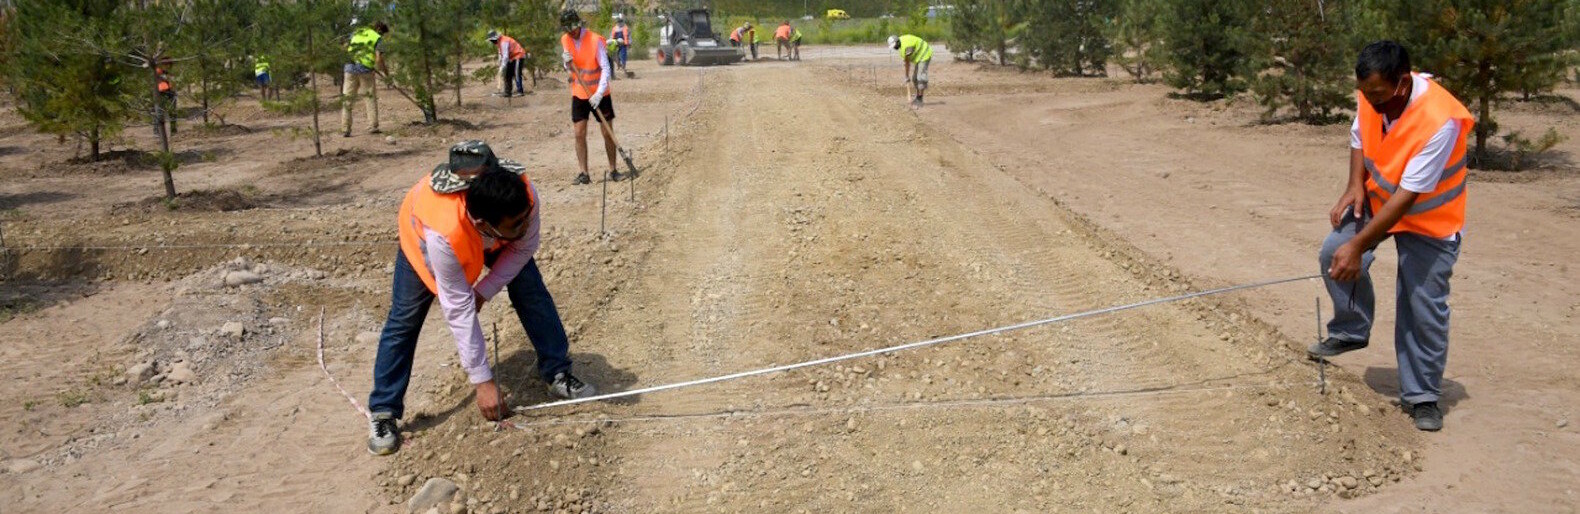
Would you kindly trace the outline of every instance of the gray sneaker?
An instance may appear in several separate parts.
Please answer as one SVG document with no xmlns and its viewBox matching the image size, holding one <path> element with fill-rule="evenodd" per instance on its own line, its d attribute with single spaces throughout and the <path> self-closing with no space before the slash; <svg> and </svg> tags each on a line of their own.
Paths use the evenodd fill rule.
<svg viewBox="0 0 1580 514">
<path fill-rule="evenodd" d="M 561 372 L 556 374 L 548 388 L 550 394 L 561 399 L 580 399 L 596 395 L 596 388 L 590 384 L 586 384 L 568 372 Z"/>
<path fill-rule="evenodd" d="M 1418 430 L 1435 432 L 1443 429 L 1443 415 L 1436 402 L 1422 402 L 1412 406 L 1412 416 L 1415 426 Z"/>
<path fill-rule="evenodd" d="M 374 413 L 370 423 L 370 434 L 368 442 L 368 450 L 375 455 L 389 455 L 394 453 L 398 450 L 400 443 L 397 421 L 391 413 L 381 412 Z"/>
<path fill-rule="evenodd" d="M 1352 351 L 1365 348 L 1369 345 L 1367 341 L 1344 341 L 1329 337 L 1322 341 L 1314 344 L 1308 347 L 1308 355 L 1314 358 L 1323 357 L 1331 357 Z"/>
</svg>

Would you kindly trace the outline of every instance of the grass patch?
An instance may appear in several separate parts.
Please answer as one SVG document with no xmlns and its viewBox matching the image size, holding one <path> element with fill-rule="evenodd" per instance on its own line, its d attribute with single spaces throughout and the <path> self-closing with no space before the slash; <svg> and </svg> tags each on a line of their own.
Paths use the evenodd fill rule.
<svg viewBox="0 0 1580 514">
<path fill-rule="evenodd" d="M 87 390 L 75 388 L 57 393 L 57 399 L 61 406 L 67 408 L 73 408 L 85 404 L 90 403 L 90 395 Z"/>
</svg>

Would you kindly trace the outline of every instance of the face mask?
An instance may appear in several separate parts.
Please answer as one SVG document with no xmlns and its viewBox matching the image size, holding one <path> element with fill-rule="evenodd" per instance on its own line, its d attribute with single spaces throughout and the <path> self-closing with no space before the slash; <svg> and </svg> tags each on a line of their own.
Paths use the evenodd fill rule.
<svg viewBox="0 0 1580 514">
<path fill-rule="evenodd" d="M 1380 113 L 1392 112 L 1392 110 L 1404 106 L 1408 101 L 1408 97 L 1402 94 L 1403 82 L 1401 82 L 1399 86 L 1391 97 L 1387 101 L 1380 103 L 1373 103 L 1371 104 L 1375 112 Z"/>
</svg>

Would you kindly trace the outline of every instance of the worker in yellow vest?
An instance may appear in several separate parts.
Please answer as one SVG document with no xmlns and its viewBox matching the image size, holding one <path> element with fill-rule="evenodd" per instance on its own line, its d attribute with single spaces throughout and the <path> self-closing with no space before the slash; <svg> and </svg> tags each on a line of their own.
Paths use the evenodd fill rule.
<svg viewBox="0 0 1580 514">
<path fill-rule="evenodd" d="M 922 38 L 908 34 L 897 36 L 890 36 L 887 41 L 890 48 L 899 51 L 904 63 L 905 83 L 909 86 L 908 90 L 913 98 L 911 103 L 912 107 L 920 107 L 923 103 L 923 97 L 928 85 L 928 70 L 933 54 L 929 44 Z"/>
<path fill-rule="evenodd" d="M 499 160 L 483 141 L 465 141 L 450 148 L 449 159 L 409 189 L 397 213 L 399 248 L 395 258 L 390 310 L 379 340 L 368 404 L 371 415 L 368 451 L 380 456 L 397 452 L 400 442 L 398 420 L 404 415 L 404 399 L 423 322 L 436 298 L 458 348 L 460 366 L 474 388 L 474 400 L 486 419 L 499 420 L 509 413 L 490 366 L 478 311 L 504 288 L 537 356 L 537 372 L 553 396 L 569 400 L 596 395 L 595 388 L 572 375 L 567 333 L 533 256 L 540 245 L 540 199 L 520 164 Z"/>
<path fill-rule="evenodd" d="M 611 67 L 605 47 L 607 41 L 601 36 L 581 26 L 580 16 L 575 10 L 567 9 L 562 11 L 560 20 L 564 33 L 561 38 L 563 63 L 570 76 L 569 81 L 572 94 L 571 115 L 575 131 L 577 156 L 580 172 L 573 181 L 574 185 L 591 183 L 588 166 L 587 123 L 595 107 L 602 118 L 601 128 L 609 167 L 608 180 L 619 181 L 622 177 L 616 166 L 616 147 L 611 130 L 615 114 L 609 94 Z"/>
<path fill-rule="evenodd" d="M 381 133 L 379 129 L 376 73 L 387 73 L 382 53 L 382 37 L 390 30 L 384 22 L 375 22 L 373 26 L 360 28 L 352 35 L 348 49 L 352 60 L 344 66 L 344 76 L 342 96 L 342 137 L 350 137 L 352 126 L 352 104 L 363 88 L 367 90 L 366 106 L 371 134 Z"/>
<path fill-rule="evenodd" d="M 268 57 L 264 55 L 259 55 L 254 58 L 254 63 L 255 83 L 259 89 L 260 95 L 260 100 L 265 100 L 270 98 L 270 93 L 272 81 L 271 73 L 271 67 Z"/>
<path fill-rule="evenodd" d="M 1307 350 L 1313 358 L 1326 358 L 1367 347 L 1373 322 L 1375 297 L 1369 270 L 1376 246 L 1391 237 L 1398 251 L 1397 309 L 1394 348 L 1397 356 L 1401 399 L 1419 430 L 1434 431 L 1442 429 L 1441 383 L 1447 360 L 1450 313 L 1448 302 L 1450 276 L 1459 253 L 1466 209 L 1466 143 L 1476 121 L 1462 103 L 1427 74 L 1412 73 L 1407 49 L 1392 41 L 1378 41 L 1363 48 L 1356 66 L 1358 97 L 1357 115 L 1351 129 L 1350 169 L 1347 188 L 1329 214 L 1333 230 L 1322 244 L 1319 259 L 1335 312 L 1328 324 L 1328 337 Z"/>
</svg>

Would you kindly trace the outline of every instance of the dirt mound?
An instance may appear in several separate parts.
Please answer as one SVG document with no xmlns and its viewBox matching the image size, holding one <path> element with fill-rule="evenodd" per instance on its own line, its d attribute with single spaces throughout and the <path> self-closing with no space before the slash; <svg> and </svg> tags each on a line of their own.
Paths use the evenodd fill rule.
<svg viewBox="0 0 1580 514">
<path fill-rule="evenodd" d="M 178 193 L 174 202 L 168 201 L 162 196 L 152 196 L 136 202 L 115 205 L 111 210 L 112 214 L 121 215 L 133 212 L 147 213 L 159 210 L 190 212 L 228 212 L 255 209 L 262 206 L 253 193 L 228 189 L 202 190 Z"/>
</svg>

